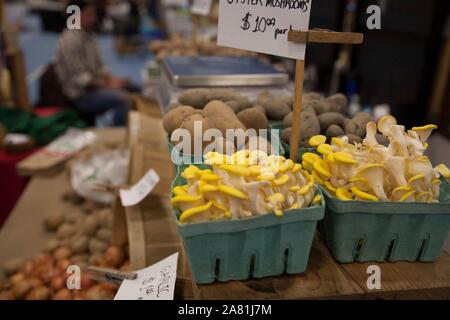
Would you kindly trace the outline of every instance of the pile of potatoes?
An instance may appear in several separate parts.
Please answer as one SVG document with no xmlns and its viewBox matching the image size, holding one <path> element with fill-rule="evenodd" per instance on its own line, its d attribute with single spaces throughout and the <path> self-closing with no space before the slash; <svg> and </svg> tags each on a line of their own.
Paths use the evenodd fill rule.
<svg viewBox="0 0 450 320">
<path fill-rule="evenodd" d="M 149 50 L 154 54 L 157 61 L 160 61 L 169 56 L 246 56 L 256 56 L 257 53 L 231 48 L 218 46 L 215 41 L 205 40 L 198 41 L 194 43 L 191 39 L 182 38 L 179 34 L 175 34 L 166 40 L 155 40 L 150 43 Z"/>
<path fill-rule="evenodd" d="M 235 110 L 240 110 L 240 108 L 234 108 L 220 100 L 214 100 L 207 102 L 200 97 L 198 103 L 192 103 L 196 106 L 195 108 L 189 105 L 183 105 L 172 108 L 165 116 L 163 120 L 164 127 L 170 138 L 175 130 L 179 128 L 188 130 L 193 138 L 194 136 L 194 123 L 199 120 L 202 124 L 202 136 L 207 129 L 218 129 L 222 134 L 223 139 L 220 141 L 214 141 L 218 150 L 225 150 L 231 144 L 238 149 L 245 146 L 238 146 L 236 141 L 228 141 L 226 138 L 226 129 L 240 129 L 244 131 L 251 129 L 259 130 L 268 128 L 268 120 L 263 109 L 257 106 L 251 107 L 248 103 L 247 107 L 236 113 Z M 211 143 L 207 141 L 202 141 L 202 150 Z M 271 153 L 270 147 L 265 140 L 264 145 L 267 146 L 266 152 Z M 195 140 L 191 138 L 191 151 L 194 148 Z M 202 109 L 201 107 L 204 101 L 206 104 Z M 261 136 L 254 139 L 264 139 Z M 258 140 L 258 145 L 263 145 L 260 141 Z M 171 141 L 174 145 L 178 142 Z M 252 141 L 246 141 L 247 145 Z"/>
<path fill-rule="evenodd" d="M 98 283 L 92 279 L 83 271 L 87 265 L 92 265 L 130 271 L 128 256 L 125 247 L 116 246 L 111 244 L 111 231 L 113 215 L 111 209 L 106 208 L 89 201 L 85 201 L 73 193 L 64 195 L 65 200 L 82 207 L 83 212 L 69 212 L 63 213 L 57 212 L 49 214 L 44 221 L 44 228 L 54 236 L 48 240 L 41 252 L 28 261 L 18 258 L 7 261 L 3 266 L 3 272 L 7 278 L 0 286 L 0 300 L 11 299 L 42 300 L 62 300 L 81 299 L 94 300 L 113 299 L 117 291 L 117 286 L 105 283 Z M 68 265 L 77 265 L 82 269 L 80 290 L 67 290 L 66 281 L 69 276 L 66 272 Z"/>
<path fill-rule="evenodd" d="M 321 134 L 326 136 L 329 142 L 332 137 L 348 136 L 350 144 L 354 142 L 360 143 L 366 134 L 366 124 L 371 121 L 371 115 L 364 112 L 360 112 L 350 119 L 347 115 L 348 109 L 348 101 L 345 95 L 339 93 L 325 98 L 321 94 L 314 92 L 303 94 L 302 101 L 302 106 L 300 130 L 301 139 L 300 144 L 301 147 L 309 147 L 308 141 L 310 137 Z M 283 129 L 281 137 L 284 142 L 289 143 L 292 129 L 293 113 L 289 111 L 283 119 Z M 377 137 L 380 143 L 387 143 L 381 135 Z"/>
<path fill-rule="evenodd" d="M 281 137 L 284 142 L 289 143 L 292 129 L 293 113 L 293 95 L 275 95 L 267 91 L 262 91 L 253 101 L 232 89 L 219 89 L 197 88 L 184 91 L 178 96 L 178 102 L 169 107 L 169 111 L 164 118 L 164 126 L 169 135 L 177 128 L 193 130 L 193 122 L 197 120 L 202 121 L 204 130 L 211 128 L 217 128 L 224 133 L 224 129 L 252 128 L 257 130 L 267 128 L 269 121 L 282 121 L 284 129 L 281 133 Z M 372 119 L 369 113 L 359 112 L 353 118 L 348 117 L 348 100 L 344 94 L 336 94 L 325 98 L 321 94 L 314 92 L 304 93 L 302 98 L 301 129 L 300 147 L 309 147 L 308 141 L 310 137 L 321 134 L 325 135 L 330 141 L 332 137 L 348 136 L 350 143 L 362 141 L 366 133 L 366 125 Z M 385 144 L 386 142 L 383 136 L 377 136 L 380 143 Z"/>
</svg>

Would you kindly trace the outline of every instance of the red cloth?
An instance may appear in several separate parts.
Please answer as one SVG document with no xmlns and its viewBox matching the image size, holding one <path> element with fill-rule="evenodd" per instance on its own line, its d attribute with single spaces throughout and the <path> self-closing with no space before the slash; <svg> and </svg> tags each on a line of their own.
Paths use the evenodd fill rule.
<svg viewBox="0 0 450 320">
<path fill-rule="evenodd" d="M 19 175 L 16 170 L 16 164 L 34 152 L 38 150 L 38 148 L 27 152 L 19 153 L 8 153 L 0 149 L 0 227 L 14 207 L 22 192 L 25 189 L 28 179 Z"/>
<path fill-rule="evenodd" d="M 50 116 L 64 110 L 60 107 L 54 106 L 56 107 L 44 107 L 34 108 L 32 111 L 35 115 L 39 117 L 43 117 Z"/>
</svg>

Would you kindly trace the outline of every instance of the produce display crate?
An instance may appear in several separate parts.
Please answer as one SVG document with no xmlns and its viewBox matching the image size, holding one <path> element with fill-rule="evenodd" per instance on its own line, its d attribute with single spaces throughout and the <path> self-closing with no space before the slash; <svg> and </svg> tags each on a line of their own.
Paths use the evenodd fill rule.
<svg viewBox="0 0 450 320">
<path fill-rule="evenodd" d="M 178 220 L 179 210 L 174 209 L 174 218 L 185 247 L 196 282 L 200 284 L 211 283 L 215 281 L 243 280 L 250 278 L 259 278 L 280 275 L 284 273 L 293 274 L 302 273 L 306 270 L 317 222 L 323 218 L 325 207 L 323 200 L 319 206 L 287 211 L 281 218 L 271 214 L 241 220 L 225 221 L 203 222 L 188 224 L 180 224 Z M 180 174 L 187 165 L 183 165 L 178 168 L 178 173 L 172 187 L 185 184 L 185 180 Z M 206 165 L 196 165 L 203 169 L 211 167 Z M 321 194 L 320 189 L 317 194 Z"/>
<path fill-rule="evenodd" d="M 450 229 L 450 185 L 444 181 L 441 185 L 439 203 L 413 203 L 342 201 L 335 198 L 322 188 L 326 204 L 325 218 L 320 225 L 320 229 L 324 236 L 328 247 L 336 260 L 342 263 L 374 261 L 378 262 L 415 261 L 428 262 L 435 261 L 439 256 Z"/>
</svg>

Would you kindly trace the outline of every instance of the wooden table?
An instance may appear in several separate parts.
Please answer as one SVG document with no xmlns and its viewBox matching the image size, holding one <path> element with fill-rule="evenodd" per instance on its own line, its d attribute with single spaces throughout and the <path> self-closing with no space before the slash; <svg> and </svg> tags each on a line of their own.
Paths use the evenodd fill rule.
<svg viewBox="0 0 450 320">
<path fill-rule="evenodd" d="M 314 241 L 307 270 L 304 274 L 296 275 L 288 275 L 243 281 L 232 281 L 225 283 L 216 283 L 208 285 L 199 285 L 195 295 L 201 299 L 351 299 L 408 299 L 429 298 L 450 299 L 450 257 L 447 253 L 443 252 L 439 260 L 433 263 L 363 263 L 340 264 L 335 261 L 318 235 Z M 61 173 L 55 176 L 49 177 L 38 176 L 33 178 L 9 219 L 0 233 L 0 263 L 11 257 L 19 256 L 30 257 L 38 251 L 48 237 L 42 229 L 42 219 L 49 210 L 80 210 L 61 201 L 61 194 L 70 187 L 67 174 Z M 381 290 L 369 290 L 366 285 L 368 276 L 367 267 L 371 264 L 377 264 L 381 270 Z M 168 214 L 166 209 L 161 207 L 161 214 Z"/>
</svg>

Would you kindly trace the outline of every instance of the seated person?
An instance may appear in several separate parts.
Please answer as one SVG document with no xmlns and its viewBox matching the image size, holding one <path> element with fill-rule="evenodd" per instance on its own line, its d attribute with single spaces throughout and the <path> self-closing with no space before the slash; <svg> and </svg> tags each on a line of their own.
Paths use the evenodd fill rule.
<svg viewBox="0 0 450 320">
<path fill-rule="evenodd" d="M 95 116 L 104 114 L 108 112 L 112 119 L 110 124 L 116 126 L 121 126 L 126 124 L 128 111 L 131 101 L 124 90 L 128 83 L 127 80 L 112 76 L 106 69 L 99 52 L 92 31 L 96 23 L 96 11 L 95 7 L 91 2 L 84 0 L 72 0 L 68 5 L 76 5 L 80 8 L 81 14 L 80 20 L 81 30 L 72 30 L 66 29 L 61 36 L 58 43 L 54 59 L 55 70 L 61 84 L 63 92 L 72 102 L 74 107 L 82 114 Z"/>
</svg>

